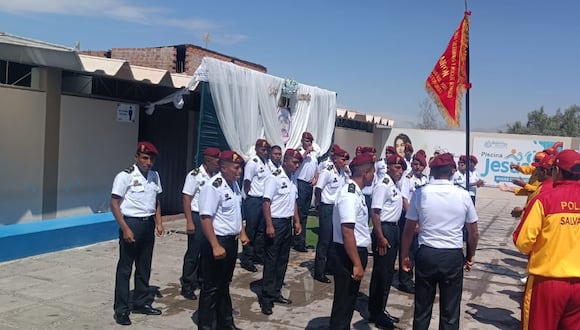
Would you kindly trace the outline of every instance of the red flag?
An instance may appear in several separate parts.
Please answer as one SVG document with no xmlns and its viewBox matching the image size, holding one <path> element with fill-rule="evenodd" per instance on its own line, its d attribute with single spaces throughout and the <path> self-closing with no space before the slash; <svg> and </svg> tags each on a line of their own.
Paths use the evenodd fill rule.
<svg viewBox="0 0 580 330">
<path fill-rule="evenodd" d="M 466 12 L 459 26 L 453 35 L 445 51 L 436 64 L 433 70 L 427 79 L 426 84 L 426 90 L 440 111 L 447 123 L 451 126 L 456 127 L 460 126 L 461 101 L 464 94 L 470 86 L 467 80 L 467 53 L 469 29 L 469 18 L 470 12 Z"/>
</svg>

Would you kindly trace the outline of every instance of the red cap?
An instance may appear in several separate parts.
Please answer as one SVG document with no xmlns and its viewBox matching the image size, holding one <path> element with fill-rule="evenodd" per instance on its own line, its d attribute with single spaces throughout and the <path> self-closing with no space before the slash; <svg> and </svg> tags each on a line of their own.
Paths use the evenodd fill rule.
<svg viewBox="0 0 580 330">
<path fill-rule="evenodd" d="M 350 163 L 350 165 L 351 167 L 360 165 L 365 164 L 373 164 L 374 162 L 374 157 L 371 155 L 367 153 L 362 153 L 354 157 L 354 158 Z"/>
<path fill-rule="evenodd" d="M 303 157 L 301 153 L 298 150 L 289 148 L 288 150 L 287 148 L 284 154 L 284 157 L 292 157 L 300 161 L 301 162 L 303 161 Z"/>
<path fill-rule="evenodd" d="M 313 135 L 309 132 L 303 132 L 302 137 L 302 139 L 304 139 L 312 141 L 314 140 Z"/>
<path fill-rule="evenodd" d="M 541 150 L 541 152 L 537 152 L 534 156 L 534 163 L 533 161 L 531 165 L 534 166 L 538 166 L 542 160 L 543 159 L 549 154 Z"/>
<path fill-rule="evenodd" d="M 405 146 L 405 152 L 411 152 L 411 154 L 414 150 L 412 144 L 408 143 L 406 143 Z"/>
<path fill-rule="evenodd" d="M 349 160 L 349 156 L 348 152 L 340 148 L 336 149 L 335 148 L 334 154 L 335 156 L 345 158 L 347 160 Z"/>
<path fill-rule="evenodd" d="M 158 156 L 159 154 L 158 150 L 157 149 L 152 143 L 145 141 L 140 141 L 142 142 L 138 142 L 137 151 L 138 153 L 142 153 L 151 155 Z"/>
<path fill-rule="evenodd" d="M 264 147 L 266 148 L 270 147 L 270 146 L 269 142 L 265 139 L 258 139 L 256 142 L 255 146 L 258 147 Z"/>
<path fill-rule="evenodd" d="M 387 146 L 385 150 L 385 153 L 390 152 L 388 153 L 396 154 L 397 152 L 396 153 L 396 148 L 393 146 Z"/>
<path fill-rule="evenodd" d="M 547 155 L 539 162 L 537 163 L 535 162 L 531 164 L 535 167 L 539 167 L 545 169 L 550 169 L 554 164 L 554 163 L 556 156 L 554 155 Z"/>
<path fill-rule="evenodd" d="M 220 157 L 220 150 L 216 148 L 210 147 L 209 147 L 204 150 L 203 155 L 206 156 L 218 158 Z"/>
<path fill-rule="evenodd" d="M 555 156 L 554 165 L 564 170 L 573 174 L 580 174 L 580 154 L 572 149 L 565 149 L 559 153 Z"/>
<path fill-rule="evenodd" d="M 452 154 L 448 153 L 444 153 L 436 156 L 432 159 L 429 165 L 432 168 L 445 166 L 452 165 L 450 166 L 455 166 L 455 162 Z"/>
<path fill-rule="evenodd" d="M 413 160 L 418 162 L 422 165 L 420 166 L 426 167 L 427 165 L 426 158 L 423 154 L 419 153 L 416 153 L 414 157 L 413 156 Z"/>
<path fill-rule="evenodd" d="M 403 157 L 399 156 L 397 154 L 389 156 L 386 160 L 386 164 L 389 165 L 394 165 L 398 164 L 402 166 L 403 170 L 407 170 L 407 166 L 406 162 Z"/>
<path fill-rule="evenodd" d="M 219 157 L 221 161 L 229 162 L 232 163 L 243 164 L 244 160 L 239 154 L 234 151 L 230 150 L 226 150 L 221 152 Z"/>
</svg>

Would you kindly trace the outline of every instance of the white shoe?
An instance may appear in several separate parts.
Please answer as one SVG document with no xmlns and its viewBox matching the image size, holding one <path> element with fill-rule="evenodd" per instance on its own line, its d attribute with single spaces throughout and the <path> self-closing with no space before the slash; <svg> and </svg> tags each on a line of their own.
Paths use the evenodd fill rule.
<svg viewBox="0 0 580 330">
<path fill-rule="evenodd" d="M 522 277 L 524 278 L 520 278 L 520 281 L 524 286 L 527 282 L 527 277 Z"/>
</svg>

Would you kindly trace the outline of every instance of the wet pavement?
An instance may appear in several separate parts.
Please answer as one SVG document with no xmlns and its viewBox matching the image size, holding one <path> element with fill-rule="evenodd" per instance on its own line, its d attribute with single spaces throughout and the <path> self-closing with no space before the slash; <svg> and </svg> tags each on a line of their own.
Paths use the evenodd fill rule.
<svg viewBox="0 0 580 330">
<path fill-rule="evenodd" d="M 115 269 L 118 256 L 118 242 L 114 240 L 84 247 L 0 263 L 0 329 L 100 329 L 123 328 L 114 322 L 112 311 Z M 509 214 L 513 206 L 522 204 L 525 200 L 492 188 L 482 188 L 478 190 L 477 206 L 479 217 L 480 241 L 476 255 L 476 263 L 471 272 L 465 274 L 460 329 L 519 329 L 520 303 L 523 287 L 519 280 L 525 272 L 526 258 L 514 248 L 511 235 L 517 223 Z M 293 300 L 293 305 L 276 305 L 271 316 L 261 314 L 257 296 L 259 292 L 262 266 L 257 273 L 249 273 L 237 265 L 231 289 L 236 325 L 243 329 L 327 329 L 333 294 L 333 284 L 323 284 L 312 279 L 314 252 L 301 253 L 292 251 L 283 293 Z M 180 233 L 185 227 L 185 220 L 179 216 L 167 217 L 164 224 L 169 234 L 156 240 L 150 285 L 159 287 L 154 305 L 164 311 L 162 316 L 131 315 L 132 327 L 140 329 L 186 329 L 197 328 L 197 302 L 184 299 L 180 294 L 179 278 L 181 274 L 182 260 L 186 247 L 186 235 Z M 413 297 L 392 287 L 387 307 L 390 313 L 401 318 L 399 329 L 411 329 L 413 312 Z M 351 325 L 353 329 L 376 329 L 367 319 L 368 288 L 372 266 L 372 256 L 369 261 Z M 430 329 L 438 329 L 439 306 L 436 302 Z"/>
</svg>

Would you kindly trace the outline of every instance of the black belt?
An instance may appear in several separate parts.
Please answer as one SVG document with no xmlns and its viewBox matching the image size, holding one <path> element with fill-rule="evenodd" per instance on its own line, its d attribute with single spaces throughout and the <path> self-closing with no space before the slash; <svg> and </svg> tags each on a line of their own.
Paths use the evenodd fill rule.
<svg viewBox="0 0 580 330">
<path fill-rule="evenodd" d="M 310 184 L 310 182 L 308 181 L 303 180 L 299 179 L 297 179 L 298 182 L 307 183 L 305 184 Z"/>
<path fill-rule="evenodd" d="M 293 217 L 292 216 L 290 217 L 286 217 L 280 218 L 276 217 L 272 217 L 272 220 L 280 220 L 287 221 L 292 220 Z"/>
<path fill-rule="evenodd" d="M 236 239 L 238 235 L 216 235 L 216 238 L 221 239 Z"/>
<path fill-rule="evenodd" d="M 381 222 L 381 224 L 386 224 L 392 226 L 398 226 L 398 222 L 391 222 L 383 221 L 385 222 Z"/>
<path fill-rule="evenodd" d="M 260 196 L 254 196 L 248 195 L 248 198 L 257 198 L 261 199 L 264 197 Z"/>
<path fill-rule="evenodd" d="M 125 220 L 126 219 L 133 219 L 141 221 L 148 221 L 154 216 L 152 215 L 148 216 L 142 217 L 123 216 Z"/>
</svg>

